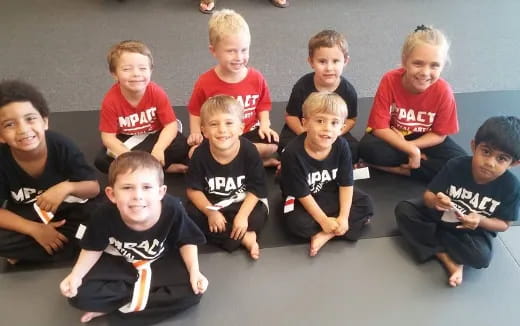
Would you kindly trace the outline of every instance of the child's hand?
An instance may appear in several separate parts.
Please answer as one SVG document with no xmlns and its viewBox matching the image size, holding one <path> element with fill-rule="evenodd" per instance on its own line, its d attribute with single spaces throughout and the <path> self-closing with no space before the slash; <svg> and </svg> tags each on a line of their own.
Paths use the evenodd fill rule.
<svg viewBox="0 0 520 326">
<path fill-rule="evenodd" d="M 242 238 L 245 234 L 247 232 L 248 224 L 248 219 L 249 218 L 240 216 L 236 215 L 233 224 L 233 228 L 231 234 L 230 233 L 230 238 L 237 240 L 242 239 Z"/>
<path fill-rule="evenodd" d="M 157 159 L 164 168 L 165 163 L 164 152 L 165 151 L 158 150 L 154 148 L 153 148 L 151 152 L 151 155 Z"/>
<path fill-rule="evenodd" d="M 62 295 L 66 297 L 71 298 L 77 295 L 77 290 L 82 283 L 82 279 L 74 277 L 71 273 L 60 283 L 60 288 Z"/>
<path fill-rule="evenodd" d="M 227 222 L 224 216 L 218 211 L 213 211 L 212 213 L 208 215 L 208 223 L 210 232 L 224 232 L 226 228 L 226 224 Z"/>
<path fill-rule="evenodd" d="M 409 154 L 409 160 L 407 166 L 411 169 L 416 169 L 420 167 L 421 159 L 421 153 L 420 149 L 416 146 L 414 145 L 415 147 L 413 151 L 413 153 Z"/>
<path fill-rule="evenodd" d="M 34 228 L 30 233 L 33 238 L 44 248 L 49 255 L 51 255 L 61 249 L 68 240 L 64 235 L 56 230 L 58 228 L 64 225 L 66 221 L 64 220 L 55 222 L 51 222 L 48 224 L 35 223 Z"/>
<path fill-rule="evenodd" d="M 269 127 L 260 125 L 259 130 L 258 128 L 258 133 L 261 139 L 263 139 L 267 138 L 267 140 L 270 144 L 272 142 L 270 141 L 277 142 L 279 141 L 279 137 L 277 133 L 272 129 Z"/>
<path fill-rule="evenodd" d="M 40 209 L 50 212 L 55 213 L 58 207 L 69 194 L 70 192 L 70 184 L 66 181 L 65 182 L 61 182 L 49 188 L 44 192 L 37 197 L 36 203 Z"/>
<path fill-rule="evenodd" d="M 192 287 L 193 292 L 197 295 L 202 294 L 205 292 L 209 284 L 208 280 L 207 279 L 200 271 L 195 271 L 197 272 L 191 272 L 190 275 L 190 283 Z"/>
<path fill-rule="evenodd" d="M 335 231 L 339 226 L 339 225 L 336 218 L 327 217 L 324 221 L 320 223 L 320 225 L 325 233 L 331 233 Z"/>
<path fill-rule="evenodd" d="M 338 227 L 335 231 L 334 229 L 334 234 L 337 236 L 343 236 L 349 229 L 349 225 L 348 218 L 337 218 L 336 220 L 338 224 Z"/>
<path fill-rule="evenodd" d="M 469 229 L 474 230 L 479 226 L 482 216 L 479 214 L 472 212 L 470 214 L 466 215 L 461 215 L 457 214 L 457 217 L 461 223 L 461 225 L 457 225 L 457 228 L 462 229 Z"/>
<path fill-rule="evenodd" d="M 200 133 L 190 133 L 190 134 L 187 140 L 187 144 L 190 146 L 199 145 L 203 140 L 203 135 Z"/>
<path fill-rule="evenodd" d="M 453 204 L 450 198 L 445 194 L 441 192 L 436 193 L 436 198 L 434 206 L 437 210 L 441 211 L 445 211 L 449 210 L 453 208 Z"/>
</svg>

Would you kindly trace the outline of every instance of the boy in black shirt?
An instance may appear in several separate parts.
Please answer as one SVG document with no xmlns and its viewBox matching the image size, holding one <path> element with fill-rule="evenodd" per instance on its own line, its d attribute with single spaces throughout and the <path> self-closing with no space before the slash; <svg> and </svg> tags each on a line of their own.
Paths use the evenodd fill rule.
<svg viewBox="0 0 520 326">
<path fill-rule="evenodd" d="M 287 147 L 282 155 L 282 162 L 281 185 L 283 195 L 286 199 L 284 210 L 286 223 L 289 231 L 296 235 L 310 240 L 309 256 L 315 256 L 323 245 L 333 238 L 338 237 L 350 240 L 356 240 L 360 237 L 362 228 L 373 214 L 372 202 L 368 195 L 354 189 L 351 155 L 347 142 L 343 137 L 339 137 L 347 114 L 347 106 L 339 95 L 329 92 L 316 92 L 309 95 L 303 104 L 303 127 L 306 131 L 293 140 Z"/>
<path fill-rule="evenodd" d="M 165 317 L 198 303 L 208 284 L 207 279 L 200 273 L 197 254 L 197 245 L 205 242 L 204 236 L 193 222 L 187 216 L 179 200 L 166 194 L 166 187 L 163 183 L 164 173 L 160 162 L 148 153 L 140 151 L 130 151 L 122 154 L 115 159 L 109 168 L 108 187 L 104 190 L 111 203 L 101 204 L 94 213 L 81 241 L 82 251 L 72 271 L 60 284 L 61 293 L 68 298 L 72 305 L 87 312 L 81 317 L 81 322 L 87 322 L 94 318 L 108 313 L 117 312 L 126 314 L 121 316 L 133 316 L 145 318 Z"/>
<path fill-rule="evenodd" d="M 292 139 L 304 132 L 302 121 L 303 116 L 302 111 L 302 105 L 305 100 L 312 92 L 323 91 L 333 92 L 341 96 L 346 103 L 348 108 L 348 114 L 342 127 L 340 134 L 347 139 L 352 156 L 352 162 L 357 163 L 358 157 L 357 152 L 359 141 L 350 134 L 350 130 L 355 126 L 357 115 L 357 94 L 355 89 L 351 83 L 345 78 L 342 75 L 344 68 L 349 63 L 348 46 L 347 41 L 343 35 L 333 30 L 324 30 L 315 35 L 309 40 L 308 49 L 309 54 L 308 61 L 314 72 L 305 75 L 299 79 L 293 87 L 286 109 L 285 124 L 280 134 L 279 153 L 285 148 Z"/>
<path fill-rule="evenodd" d="M 256 260 L 260 255 L 260 250 L 257 241 L 257 233 L 264 225 L 268 215 L 267 198 L 267 192 L 265 184 L 265 171 L 262 165 L 262 161 L 254 145 L 245 138 L 241 137 L 243 126 L 243 108 L 233 97 L 220 95 L 209 98 L 203 105 L 201 109 L 201 123 L 203 134 L 206 139 L 195 151 L 190 163 L 187 175 L 187 196 L 189 200 L 187 207 L 188 214 L 199 226 L 205 233 L 209 240 L 229 251 L 233 251 L 242 245 L 248 250 L 251 257 Z"/>
<path fill-rule="evenodd" d="M 484 268 L 488 266 L 492 257 L 492 241 L 497 232 L 506 231 L 513 221 L 517 220 L 520 206 L 520 182 L 508 169 L 519 164 L 520 157 L 520 118 L 500 116 L 488 119 L 478 130 L 471 144 L 473 156 L 452 158 L 429 184 L 422 200 L 401 201 L 395 210 L 398 226 L 403 236 L 409 243 L 420 262 L 436 256 L 449 273 L 448 284 L 454 288 L 462 283 L 464 264 L 476 268 Z"/>
<path fill-rule="evenodd" d="M 79 224 L 87 215 L 86 200 L 99 194 L 99 187 L 94 170 L 86 162 L 83 155 L 70 140 L 57 133 L 47 130 L 49 110 L 46 102 L 41 93 L 30 85 L 19 81 L 2 81 L 0 85 L 0 243 L 0 257 L 6 257 L 12 265 L 20 260 L 37 261 L 51 261 L 70 258 L 77 252 L 74 235 Z"/>
</svg>

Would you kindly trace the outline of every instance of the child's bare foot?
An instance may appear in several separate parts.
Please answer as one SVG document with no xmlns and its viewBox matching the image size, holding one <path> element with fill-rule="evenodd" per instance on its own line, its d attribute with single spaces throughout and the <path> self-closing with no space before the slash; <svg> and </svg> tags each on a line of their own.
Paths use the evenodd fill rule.
<svg viewBox="0 0 520 326">
<path fill-rule="evenodd" d="M 19 259 L 10 258 L 6 258 L 7 262 L 11 265 L 16 265 L 19 261 Z"/>
<path fill-rule="evenodd" d="M 263 166 L 266 167 L 278 167 L 280 165 L 280 161 L 274 158 L 265 158 L 267 159 L 263 159 Z"/>
<path fill-rule="evenodd" d="M 312 257 L 316 256 L 321 248 L 331 239 L 335 236 L 334 233 L 330 233 L 320 232 L 311 237 L 309 255 Z"/>
<path fill-rule="evenodd" d="M 104 315 L 107 313 L 95 312 L 87 312 L 81 317 L 80 321 L 83 323 L 87 323 L 93 319 Z"/>
<path fill-rule="evenodd" d="M 188 166 L 184 164 L 176 163 L 174 163 L 170 165 L 166 170 L 167 173 L 186 173 L 188 169 Z"/>
<path fill-rule="evenodd" d="M 249 232 L 246 232 L 242 240 L 242 244 L 249 252 L 252 259 L 257 260 L 260 258 L 260 250 L 259 245 L 256 240 L 257 240 L 257 237 L 256 232 L 252 231 L 247 231 Z"/>
<path fill-rule="evenodd" d="M 449 275 L 448 283 L 451 287 L 455 287 L 459 286 L 462 282 L 463 278 L 463 265 L 458 264 L 453 261 L 446 253 L 439 253 L 436 255 L 446 269 Z"/>
</svg>

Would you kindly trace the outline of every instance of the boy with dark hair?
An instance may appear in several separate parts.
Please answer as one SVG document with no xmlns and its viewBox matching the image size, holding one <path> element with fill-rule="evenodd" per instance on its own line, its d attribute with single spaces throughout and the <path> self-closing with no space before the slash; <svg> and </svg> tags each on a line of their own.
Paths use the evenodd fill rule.
<svg viewBox="0 0 520 326">
<path fill-rule="evenodd" d="M 497 232 L 506 231 L 513 221 L 517 220 L 520 206 L 520 182 L 508 169 L 519 164 L 520 157 L 520 118 L 499 116 L 488 119 L 480 128 L 471 144 L 473 157 L 460 157 L 451 159 L 427 187 L 422 200 L 411 200 L 399 202 L 395 210 L 398 227 L 420 261 L 436 257 L 449 273 L 448 284 L 454 288 L 462 283 L 464 264 L 476 268 L 484 268 L 488 266 L 492 257 L 492 241 Z"/>
<path fill-rule="evenodd" d="M 108 185 L 104 191 L 111 202 L 101 205 L 94 213 L 81 241 L 82 251 L 72 271 L 60 284 L 61 293 L 70 299 L 72 305 L 87 312 L 81 317 L 81 322 L 87 322 L 94 318 L 109 313 L 118 312 L 131 316 L 146 318 L 162 318 L 185 309 L 199 302 L 208 285 L 207 279 L 200 273 L 197 254 L 197 245 L 205 242 L 204 236 L 187 215 L 180 201 L 166 194 L 163 169 L 160 163 L 148 153 L 140 151 L 133 151 L 122 154 L 115 159 L 109 168 Z"/>
<path fill-rule="evenodd" d="M 86 200 L 99 194 L 99 187 L 94 170 L 87 164 L 82 153 L 70 140 L 55 132 L 47 130 L 49 110 L 46 101 L 40 92 L 32 86 L 20 81 L 9 80 L 0 82 L 0 242 L 0 257 L 5 257 L 12 265 L 20 260 L 37 261 L 50 261 L 69 258 L 76 252 L 74 237 L 78 225 L 87 215 Z"/>
<path fill-rule="evenodd" d="M 100 113 L 99 128 L 104 147 L 96 157 L 95 165 L 101 172 L 106 173 L 112 160 L 119 155 L 130 150 L 143 150 L 151 153 L 161 164 L 166 172 L 174 173 L 185 172 L 188 148 L 185 138 L 177 123 L 176 116 L 169 99 L 164 90 L 151 80 L 153 65 L 153 59 L 150 49 L 142 42 L 129 40 L 120 42 L 112 47 L 109 52 L 107 58 L 109 70 L 116 82 L 107 93 L 103 100 Z"/>
<path fill-rule="evenodd" d="M 287 147 L 282 156 L 281 183 L 282 193 L 285 199 L 284 217 L 288 230 L 297 236 L 310 240 L 309 256 L 317 255 L 322 246 L 335 237 L 356 241 L 361 235 L 361 230 L 373 214 L 373 205 L 369 196 L 353 187 L 353 172 L 350 151 L 346 140 L 339 136 L 348 113 L 346 105 L 340 96 L 331 92 L 310 93 L 303 105 L 303 127 L 305 132 L 295 138 Z"/>
<path fill-rule="evenodd" d="M 187 175 L 187 196 L 189 200 L 187 207 L 188 214 L 206 234 L 209 240 L 229 251 L 233 251 L 242 245 L 247 249 L 251 257 L 256 260 L 260 255 L 260 249 L 257 240 L 257 234 L 265 223 L 268 214 L 267 199 L 267 191 L 265 183 L 265 173 L 259 154 L 252 143 L 245 138 L 241 136 L 243 128 L 243 106 L 230 96 L 219 95 L 210 98 L 203 104 L 200 115 L 202 126 L 202 131 L 206 139 L 195 151 L 190 163 Z"/>
<path fill-rule="evenodd" d="M 323 91 L 333 92 L 339 95 L 346 102 L 348 110 L 348 115 L 344 123 L 340 133 L 347 140 L 352 156 L 352 162 L 357 163 L 358 159 L 357 150 L 359 141 L 352 136 L 350 132 L 355 125 L 357 116 L 357 94 L 355 89 L 351 83 L 342 75 L 344 69 L 349 62 L 349 48 L 346 38 L 341 34 L 333 30 L 324 30 L 310 38 L 308 46 L 308 61 L 311 67 L 314 71 L 305 75 L 299 79 L 293 87 L 286 109 L 285 124 L 281 132 L 278 152 L 282 151 L 292 139 L 304 132 L 302 121 L 303 116 L 302 111 L 302 105 L 305 100 L 312 92 Z"/>
</svg>

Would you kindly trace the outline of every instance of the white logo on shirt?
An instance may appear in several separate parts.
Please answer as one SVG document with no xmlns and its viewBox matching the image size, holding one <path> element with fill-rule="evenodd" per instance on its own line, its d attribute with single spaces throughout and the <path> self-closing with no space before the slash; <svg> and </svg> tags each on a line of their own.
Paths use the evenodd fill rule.
<svg viewBox="0 0 520 326">
<path fill-rule="evenodd" d="M 207 178 L 206 181 L 208 185 L 209 189 L 209 193 L 215 194 L 223 196 L 228 196 L 233 194 L 233 193 L 245 191 L 245 183 L 244 185 L 245 175 L 234 177 L 221 177 Z"/>
<path fill-rule="evenodd" d="M 482 196 L 478 193 L 475 193 L 462 187 L 456 187 L 451 185 L 448 192 L 449 197 L 457 202 L 457 208 L 461 210 L 464 215 L 472 211 L 488 216 L 495 211 L 497 207 L 502 203 L 498 201 L 486 196 Z M 468 205 L 472 207 L 464 207 L 460 203 Z"/>
<path fill-rule="evenodd" d="M 42 193 L 43 191 L 44 190 L 39 190 L 32 188 L 21 187 L 17 192 L 13 191 L 11 191 L 11 195 L 13 199 L 17 202 L 26 203 L 30 203 L 34 201 L 38 195 Z"/>
<path fill-rule="evenodd" d="M 127 116 L 123 116 L 118 118 L 119 122 L 119 126 L 122 128 L 132 128 L 136 126 L 136 125 L 140 126 L 144 126 L 149 125 L 156 120 L 156 113 L 157 107 L 152 107 L 139 113 L 134 113 Z"/>
<path fill-rule="evenodd" d="M 307 182 L 310 188 L 311 193 L 316 193 L 320 191 L 325 183 L 336 179 L 338 168 L 336 168 L 329 171 L 330 170 L 325 170 L 312 172 L 307 175 Z"/>
</svg>

